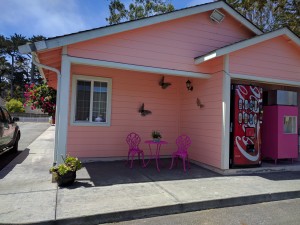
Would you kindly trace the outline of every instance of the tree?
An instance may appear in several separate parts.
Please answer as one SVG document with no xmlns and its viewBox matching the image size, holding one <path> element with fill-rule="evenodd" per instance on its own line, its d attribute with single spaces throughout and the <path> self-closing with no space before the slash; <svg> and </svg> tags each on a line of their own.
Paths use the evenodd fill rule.
<svg viewBox="0 0 300 225">
<path fill-rule="evenodd" d="M 3 93 L 10 88 L 8 80 L 11 67 L 9 62 L 8 62 L 4 56 L 1 56 L 0 59 L 0 97 L 4 98 L 6 97 L 8 93 Z"/>
<path fill-rule="evenodd" d="M 42 82 L 42 78 L 38 70 L 38 69 L 35 64 L 34 65 L 31 59 L 30 75 L 30 79 L 31 83 L 37 83 L 41 84 Z M 46 38 L 44 36 L 40 35 L 35 36 L 35 35 L 30 38 L 29 37 L 29 41 L 33 43 L 39 41 L 45 40 Z M 32 60 L 31 55 L 29 55 L 28 54 L 28 58 L 29 56 Z"/>
<path fill-rule="evenodd" d="M 279 4 L 277 4 L 276 13 L 275 17 L 277 22 L 275 25 L 275 28 L 284 27 L 282 26 L 287 26 L 299 36 L 300 36 L 300 1 L 298 0 L 284 0 L 280 1 L 279 0 Z"/>
<path fill-rule="evenodd" d="M 300 0 L 225 0 L 229 4 L 257 26 L 264 31 L 270 31 L 275 30 L 282 27 L 287 26 L 294 32 L 300 36 Z"/>
<path fill-rule="evenodd" d="M 28 41 L 25 36 L 23 36 L 19 34 L 14 34 L 7 38 L 2 35 L 0 35 L 0 56 L 5 56 L 10 59 L 11 68 L 10 72 L 10 76 L 9 79 L 11 84 L 10 93 L 11 97 L 15 96 L 14 95 L 14 88 L 13 84 L 15 73 L 15 64 L 21 62 L 25 60 L 23 55 L 19 53 L 18 48 L 19 45 L 23 45 L 24 44 Z"/>
<path fill-rule="evenodd" d="M 135 2 L 130 3 L 128 9 L 126 9 L 125 5 L 119 0 L 110 0 L 109 9 L 110 13 L 110 17 L 106 18 L 110 25 L 130 20 L 134 20 L 159 14 L 170 12 L 174 10 L 174 6 L 168 1 L 164 0 L 131 0 Z"/>
<path fill-rule="evenodd" d="M 39 35 L 28 38 L 18 34 L 14 34 L 13 36 L 7 37 L 0 35 L 0 96 L 8 100 L 14 98 L 21 100 L 24 98 L 23 94 L 25 90 L 25 84 L 32 83 L 39 84 L 43 81 L 39 72 L 35 65 L 32 63 L 31 54 L 21 54 L 18 50 L 18 46 L 24 44 L 29 41 L 34 42 L 46 39 L 44 37 Z M 10 90 L 9 92 L 6 90 Z"/>
</svg>

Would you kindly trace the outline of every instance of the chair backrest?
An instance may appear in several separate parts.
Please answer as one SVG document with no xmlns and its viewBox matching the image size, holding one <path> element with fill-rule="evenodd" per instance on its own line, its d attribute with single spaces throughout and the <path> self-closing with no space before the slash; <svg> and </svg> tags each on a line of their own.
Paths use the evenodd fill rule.
<svg viewBox="0 0 300 225">
<path fill-rule="evenodd" d="M 181 135 L 176 139 L 176 143 L 178 147 L 178 150 L 176 151 L 181 151 L 186 152 L 190 146 L 191 144 L 191 140 L 189 136 L 185 135 Z"/>
<path fill-rule="evenodd" d="M 139 144 L 140 144 L 141 140 L 140 136 L 137 134 L 133 132 L 131 133 L 127 136 L 126 140 L 129 146 L 129 149 L 137 149 Z"/>
</svg>

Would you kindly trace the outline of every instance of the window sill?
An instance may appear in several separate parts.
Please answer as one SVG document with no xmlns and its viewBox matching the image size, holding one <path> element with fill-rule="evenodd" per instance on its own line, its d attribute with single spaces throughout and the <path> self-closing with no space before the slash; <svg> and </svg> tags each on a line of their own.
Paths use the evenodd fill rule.
<svg viewBox="0 0 300 225">
<path fill-rule="evenodd" d="M 106 127 L 110 126 L 110 123 L 108 122 L 105 123 L 101 122 L 73 122 L 72 121 L 71 126 L 87 126 L 96 127 L 94 126 L 99 127 Z"/>
</svg>

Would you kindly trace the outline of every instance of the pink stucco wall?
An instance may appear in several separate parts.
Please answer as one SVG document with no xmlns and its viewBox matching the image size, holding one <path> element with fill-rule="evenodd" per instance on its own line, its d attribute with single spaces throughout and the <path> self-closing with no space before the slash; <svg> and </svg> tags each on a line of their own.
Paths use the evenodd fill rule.
<svg viewBox="0 0 300 225">
<path fill-rule="evenodd" d="M 233 73 L 243 74 L 269 78 L 287 80 L 296 81 L 300 82 L 300 66 L 299 62 L 300 58 L 300 49 L 291 41 L 284 36 L 280 36 L 249 47 L 243 49 L 230 54 L 230 72 Z"/>
<path fill-rule="evenodd" d="M 88 58 L 139 65 L 198 72 L 207 72 L 200 67 L 194 64 L 194 58 L 208 52 L 238 41 L 246 39 L 254 35 L 248 29 L 241 29 L 241 25 L 227 14 L 225 19 L 221 24 L 213 23 L 209 18 L 210 12 L 209 12 L 157 24 L 138 29 L 79 43 L 68 46 L 68 54 L 72 56 Z"/>
<path fill-rule="evenodd" d="M 76 65 L 72 67 L 72 74 L 94 76 L 108 77 L 112 78 L 112 107 L 111 126 L 107 127 L 103 127 L 73 126 L 69 125 L 68 130 L 68 134 L 67 149 L 70 154 L 82 157 L 103 157 L 126 156 L 128 148 L 125 139 L 128 134 L 133 131 L 140 134 L 143 141 L 151 139 L 151 134 L 152 130 L 160 130 L 165 140 L 171 143 L 162 148 L 162 155 L 169 154 L 174 151 L 175 145 L 174 141 L 178 135 L 180 130 L 179 125 L 180 95 L 186 82 L 179 77 L 165 76 L 165 81 L 173 83 L 170 87 L 164 90 L 158 85 L 161 75 L 142 73 L 112 69 Z M 142 102 L 145 104 L 145 109 L 152 110 L 152 115 L 142 117 L 138 112 L 138 108 Z M 147 154 L 148 148 L 144 143 L 141 146 Z"/>
<path fill-rule="evenodd" d="M 205 65 L 211 70 L 212 76 L 211 78 L 206 80 L 200 79 L 191 79 L 194 89 L 192 92 L 182 92 L 181 101 L 181 119 L 180 124 L 181 132 L 190 135 L 192 141 L 192 145 L 190 151 L 190 158 L 199 162 L 214 166 L 220 169 L 221 165 L 222 117 L 222 102 L 223 80 L 223 73 L 222 71 L 223 65 L 221 60 L 217 60 Z M 204 107 L 200 108 L 196 103 L 198 97 Z"/>
<path fill-rule="evenodd" d="M 151 139 L 150 135 L 152 130 L 156 129 L 162 132 L 163 140 L 169 141 L 168 145 L 162 147 L 161 152 L 162 155 L 169 155 L 176 150 L 175 140 L 179 134 L 186 134 L 190 136 L 193 143 L 190 149 L 190 158 L 194 160 L 218 167 L 220 167 L 221 153 L 222 101 L 222 74 L 216 73 L 210 80 L 190 79 L 195 89 L 191 92 L 187 91 L 185 83 L 188 78 L 169 76 L 165 76 L 165 81 L 173 84 L 165 90 L 158 85 L 161 75 L 135 72 L 121 70 L 87 66 L 72 65 L 72 74 L 81 75 L 108 77 L 112 78 L 112 114 L 110 127 L 94 127 L 69 125 L 68 130 L 67 151 L 69 154 L 81 157 L 117 157 L 126 156 L 128 148 L 125 139 L 128 133 L 134 131 L 140 134 L 143 141 Z M 152 111 L 152 115 L 142 117 L 137 111 L 139 106 L 143 101 L 145 104 L 145 108 Z M 195 104 L 198 97 L 205 106 L 201 109 Z M 148 155 L 148 146 L 142 143 L 141 146 Z M 70 109 L 71 107 L 71 97 L 70 99 Z"/>
</svg>

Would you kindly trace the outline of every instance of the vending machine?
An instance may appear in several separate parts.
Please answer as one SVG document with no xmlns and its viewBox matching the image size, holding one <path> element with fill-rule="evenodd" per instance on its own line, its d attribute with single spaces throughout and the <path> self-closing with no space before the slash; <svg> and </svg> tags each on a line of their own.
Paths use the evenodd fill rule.
<svg viewBox="0 0 300 225">
<path fill-rule="evenodd" d="M 230 133 L 230 167 L 241 166 L 261 166 L 261 140 L 262 106 L 263 93 L 262 88 L 256 86 L 244 85 L 232 85 L 231 102 L 231 110 Z"/>
</svg>

